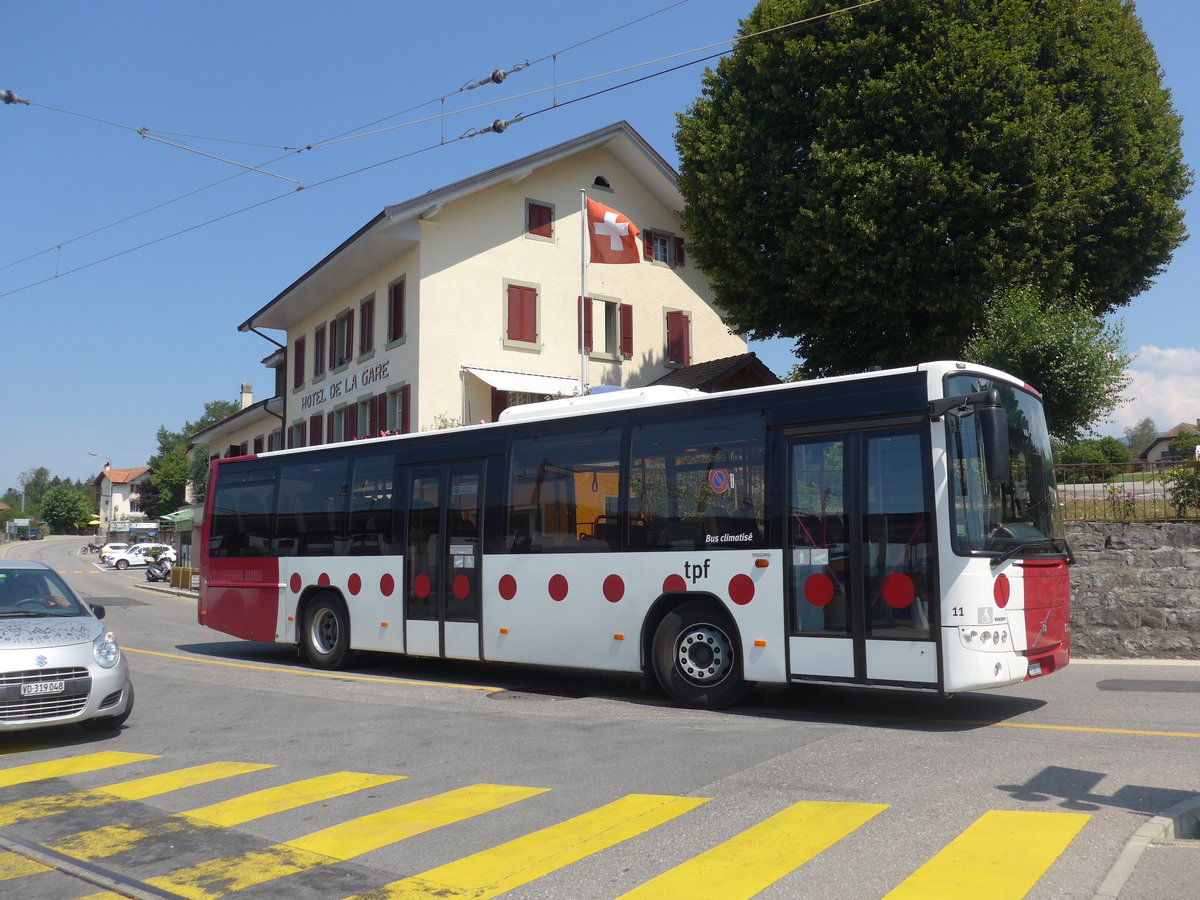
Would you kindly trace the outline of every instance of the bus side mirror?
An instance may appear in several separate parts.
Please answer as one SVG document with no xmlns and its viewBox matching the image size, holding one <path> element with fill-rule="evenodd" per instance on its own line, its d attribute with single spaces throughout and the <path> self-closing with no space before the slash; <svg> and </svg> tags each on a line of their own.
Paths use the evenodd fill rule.
<svg viewBox="0 0 1200 900">
<path fill-rule="evenodd" d="M 999 393 L 994 389 L 989 391 L 985 400 L 978 408 L 977 414 L 980 418 L 980 427 L 988 479 L 993 482 L 1008 483 L 1010 475 L 1010 449 L 1007 416 L 999 401 Z"/>
</svg>

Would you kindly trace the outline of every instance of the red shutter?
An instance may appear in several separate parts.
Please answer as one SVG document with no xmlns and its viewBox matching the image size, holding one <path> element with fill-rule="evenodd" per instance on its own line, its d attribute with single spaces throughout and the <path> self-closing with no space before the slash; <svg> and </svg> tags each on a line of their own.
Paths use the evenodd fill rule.
<svg viewBox="0 0 1200 900">
<path fill-rule="evenodd" d="M 339 350 L 337 324 L 337 319 L 333 319 L 329 324 L 328 334 L 329 354 L 328 362 L 330 371 L 338 366 L 338 356 Z"/>
<path fill-rule="evenodd" d="M 346 313 L 345 322 L 345 361 L 352 360 L 355 355 L 354 350 L 355 328 L 354 330 L 355 318 L 355 311 L 352 309 Z"/>
<path fill-rule="evenodd" d="M 305 338 L 299 338 L 294 343 L 294 368 L 293 387 L 300 387 L 304 384 L 305 378 Z"/>
<path fill-rule="evenodd" d="M 359 347 L 359 353 L 364 354 L 373 349 L 374 325 L 374 298 L 362 302 L 361 309 L 362 314 L 360 326 Z"/>
<path fill-rule="evenodd" d="M 387 394 L 380 394 L 375 397 L 372 402 L 373 419 L 371 429 L 371 436 L 377 436 L 387 430 L 387 410 L 388 398 Z"/>
<path fill-rule="evenodd" d="M 308 446 L 307 435 L 307 422 L 300 422 L 297 427 L 298 429 L 298 440 L 297 442 L 300 447 Z"/>
<path fill-rule="evenodd" d="M 674 239 L 675 243 L 676 266 L 680 267 L 684 266 L 685 262 L 684 239 L 681 236 Z"/>
<path fill-rule="evenodd" d="M 531 343 L 537 343 L 536 319 L 537 315 L 537 289 L 513 285 L 508 287 L 508 317 L 507 338 L 512 341 Z"/>
<path fill-rule="evenodd" d="M 587 297 L 582 300 L 581 308 L 582 320 L 580 332 L 578 336 L 581 343 L 579 347 L 580 350 L 590 352 L 593 350 L 593 329 L 592 306 L 592 298 Z M 577 296 L 577 307 L 580 306 Z"/>
<path fill-rule="evenodd" d="M 410 385 L 405 385 L 400 388 L 399 405 L 397 427 L 401 433 L 409 433 L 410 429 Z"/>
<path fill-rule="evenodd" d="M 667 315 L 667 363 L 686 365 L 690 364 L 690 349 L 689 318 L 686 312 L 679 311 L 669 311 Z"/>
<path fill-rule="evenodd" d="M 527 209 L 527 229 L 529 233 L 548 238 L 552 237 L 552 211 L 550 207 L 541 204 L 529 203 Z"/>
<path fill-rule="evenodd" d="M 344 440 L 355 440 L 358 436 L 358 403 L 352 403 L 346 407 L 344 416 L 345 430 Z"/>
<path fill-rule="evenodd" d="M 323 443 L 322 426 L 322 420 L 323 418 L 321 414 L 316 414 L 310 417 L 309 433 L 311 441 L 310 445 L 315 446 Z"/>
<path fill-rule="evenodd" d="M 643 230 L 641 235 L 643 240 L 643 255 L 645 260 L 654 260 L 654 233 L 648 230 Z"/>
<path fill-rule="evenodd" d="M 623 358 L 632 359 L 634 350 L 633 335 L 633 307 L 629 304 L 620 304 L 619 308 L 620 328 L 620 352 Z"/>
<path fill-rule="evenodd" d="M 323 374 L 325 370 L 326 338 L 326 328 L 324 324 L 316 328 L 314 335 L 314 367 L 313 372 L 314 376 Z"/>
<path fill-rule="evenodd" d="M 405 282 L 401 281 L 391 286 L 389 297 L 389 310 L 388 341 L 394 341 L 404 337 L 404 312 Z"/>
</svg>

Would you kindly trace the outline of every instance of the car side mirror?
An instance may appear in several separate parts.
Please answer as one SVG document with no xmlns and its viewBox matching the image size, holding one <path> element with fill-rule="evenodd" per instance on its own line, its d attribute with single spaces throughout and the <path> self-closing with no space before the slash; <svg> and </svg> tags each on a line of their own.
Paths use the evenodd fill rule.
<svg viewBox="0 0 1200 900">
<path fill-rule="evenodd" d="M 100 604 L 88 604 L 91 610 L 97 619 L 105 619 L 106 611 L 104 606 Z"/>
</svg>

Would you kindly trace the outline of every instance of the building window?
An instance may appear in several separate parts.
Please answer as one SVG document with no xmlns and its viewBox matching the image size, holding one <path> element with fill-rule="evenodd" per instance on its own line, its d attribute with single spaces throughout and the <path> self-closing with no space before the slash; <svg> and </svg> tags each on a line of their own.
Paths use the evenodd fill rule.
<svg viewBox="0 0 1200 900">
<path fill-rule="evenodd" d="M 293 357 L 294 361 L 293 378 L 293 387 L 298 388 L 302 387 L 305 382 L 305 353 L 306 339 L 302 337 L 295 340 L 293 347 Z"/>
<path fill-rule="evenodd" d="M 689 365 L 691 361 L 690 334 L 690 317 L 688 313 L 680 310 L 669 310 L 665 315 L 666 348 L 665 361 L 668 365 L 679 366 Z"/>
<path fill-rule="evenodd" d="M 360 313 L 359 344 L 358 351 L 361 356 L 367 354 L 374 350 L 374 321 L 375 299 L 373 295 L 360 302 Z"/>
<path fill-rule="evenodd" d="M 351 309 L 344 312 L 329 323 L 328 335 L 329 351 L 329 369 L 333 370 L 348 363 L 353 356 L 354 341 L 355 337 L 354 330 L 355 311 Z"/>
<path fill-rule="evenodd" d="M 505 340 L 506 344 L 536 349 L 539 336 L 538 325 L 538 289 L 532 286 L 510 283 L 506 285 L 506 311 Z"/>
<path fill-rule="evenodd" d="M 589 297 L 584 299 L 582 332 L 580 337 L 581 347 L 588 352 L 615 359 L 619 356 L 628 359 L 633 356 L 633 318 L 631 305 L 605 298 Z"/>
<path fill-rule="evenodd" d="M 671 267 L 682 267 L 685 263 L 684 239 L 669 233 L 647 229 L 642 231 L 643 241 L 643 255 L 646 260 L 662 263 Z"/>
<path fill-rule="evenodd" d="M 315 328 L 314 341 L 313 374 L 314 378 L 324 375 L 326 363 L 326 326 L 323 324 Z"/>
<path fill-rule="evenodd" d="M 387 339 L 389 343 L 401 340 L 405 337 L 405 280 L 402 279 L 389 286 L 388 305 L 388 312 Z"/>
<path fill-rule="evenodd" d="M 531 200 L 526 200 L 526 234 L 531 237 L 553 240 L 553 225 L 554 209 L 553 205 Z"/>
<path fill-rule="evenodd" d="M 397 389 L 389 392 L 386 396 L 387 407 L 386 418 L 386 427 L 391 431 L 397 433 L 407 433 L 411 430 L 410 421 L 410 385 L 402 385 Z"/>
</svg>

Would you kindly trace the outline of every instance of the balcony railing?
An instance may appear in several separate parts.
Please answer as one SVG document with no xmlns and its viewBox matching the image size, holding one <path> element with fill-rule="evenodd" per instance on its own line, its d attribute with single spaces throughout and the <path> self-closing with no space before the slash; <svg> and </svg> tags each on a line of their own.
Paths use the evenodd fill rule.
<svg viewBox="0 0 1200 900">
<path fill-rule="evenodd" d="M 1066 521 L 1122 522 L 1200 520 L 1200 460 L 1149 463 L 1145 462 L 1090 464 L 1060 464 L 1055 466 L 1060 496 Z"/>
</svg>

